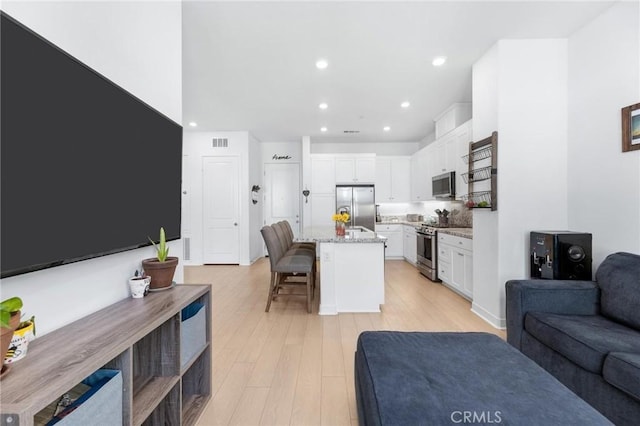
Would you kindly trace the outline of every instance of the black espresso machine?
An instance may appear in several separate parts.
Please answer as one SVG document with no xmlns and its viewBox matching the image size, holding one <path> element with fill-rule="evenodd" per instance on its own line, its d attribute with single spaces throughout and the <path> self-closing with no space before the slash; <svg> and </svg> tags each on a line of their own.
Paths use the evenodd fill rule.
<svg viewBox="0 0 640 426">
<path fill-rule="evenodd" d="M 530 236 L 530 262 L 532 278 L 576 280 L 592 280 L 592 234 L 568 231 L 531 231 Z"/>
</svg>

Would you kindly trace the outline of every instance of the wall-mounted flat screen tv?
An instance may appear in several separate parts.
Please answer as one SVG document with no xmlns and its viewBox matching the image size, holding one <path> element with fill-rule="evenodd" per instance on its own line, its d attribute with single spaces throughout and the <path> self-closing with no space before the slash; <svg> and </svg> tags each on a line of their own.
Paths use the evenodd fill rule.
<svg viewBox="0 0 640 426">
<path fill-rule="evenodd" d="M 164 227 L 168 240 L 180 239 L 181 206 L 182 130 L 181 126 L 21 24 L 3 12 L 0 25 L 1 61 L 1 103 L 0 107 L 1 187 L 1 277 L 6 277 L 150 245 L 148 236 L 157 241 L 160 227 Z"/>
</svg>

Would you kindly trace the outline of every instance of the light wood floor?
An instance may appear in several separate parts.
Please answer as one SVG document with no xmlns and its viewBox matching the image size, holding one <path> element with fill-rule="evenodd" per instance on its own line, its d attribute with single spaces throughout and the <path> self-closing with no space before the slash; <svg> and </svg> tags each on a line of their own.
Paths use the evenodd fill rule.
<svg viewBox="0 0 640 426">
<path fill-rule="evenodd" d="M 403 261 L 387 261 L 385 267 L 385 304 L 381 313 L 341 314 L 334 316 L 317 316 L 319 297 L 315 296 L 313 314 L 307 314 L 304 297 L 281 298 L 273 302 L 269 313 L 264 313 L 270 271 L 268 259 L 262 259 L 250 266 L 236 266 L 226 265 L 185 267 L 185 283 L 212 283 L 213 355 L 213 389 L 212 398 L 197 425 L 357 425 L 353 374 L 356 339 L 360 332 L 368 330 L 437 331 L 486 331 L 505 338 L 505 333 L 492 327 L 470 311 L 470 303 L 440 284 L 433 283 L 419 274 L 415 267 Z"/>
</svg>

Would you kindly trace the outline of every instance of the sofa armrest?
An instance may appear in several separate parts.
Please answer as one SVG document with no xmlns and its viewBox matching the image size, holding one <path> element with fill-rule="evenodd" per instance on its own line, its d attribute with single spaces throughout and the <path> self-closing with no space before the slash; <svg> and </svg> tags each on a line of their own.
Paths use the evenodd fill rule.
<svg viewBox="0 0 640 426">
<path fill-rule="evenodd" d="M 562 280 L 511 280 L 506 282 L 506 304 L 507 338 L 508 343 L 520 350 L 521 346 L 521 340 L 524 324 L 524 318 L 527 312 L 532 311 L 573 315 L 594 315 L 599 313 L 600 292 L 596 282 L 592 281 Z"/>
</svg>

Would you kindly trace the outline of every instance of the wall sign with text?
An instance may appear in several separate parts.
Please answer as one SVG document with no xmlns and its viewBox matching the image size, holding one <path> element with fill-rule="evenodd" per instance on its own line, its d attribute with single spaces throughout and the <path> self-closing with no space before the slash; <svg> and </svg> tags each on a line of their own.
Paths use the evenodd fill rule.
<svg viewBox="0 0 640 426">
<path fill-rule="evenodd" d="M 288 155 L 283 155 L 275 154 L 272 156 L 272 160 L 288 160 L 292 158 L 292 157 Z"/>
</svg>

